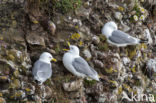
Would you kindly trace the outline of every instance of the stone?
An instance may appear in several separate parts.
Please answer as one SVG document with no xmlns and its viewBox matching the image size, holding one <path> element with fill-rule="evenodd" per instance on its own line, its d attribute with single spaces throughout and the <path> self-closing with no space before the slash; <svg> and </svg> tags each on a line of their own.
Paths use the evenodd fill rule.
<svg viewBox="0 0 156 103">
<path fill-rule="evenodd" d="M 156 80 L 156 59 L 149 59 L 146 65 L 147 74 L 150 78 L 151 79 L 152 79 Z"/>
<path fill-rule="evenodd" d="M 86 59 L 87 57 L 87 61 L 88 60 L 92 58 L 91 52 L 87 49 L 86 48 L 83 52 L 83 53 L 85 57 Z"/>
<path fill-rule="evenodd" d="M 48 23 L 48 28 L 51 35 L 55 35 L 56 27 L 56 26 L 53 22 L 49 20 Z"/>
<path fill-rule="evenodd" d="M 122 12 L 115 12 L 114 16 L 117 20 L 121 20 L 123 17 L 124 16 L 120 13 Z"/>
<path fill-rule="evenodd" d="M 103 94 L 102 93 L 98 99 L 98 103 L 104 103 L 106 100 L 106 96 Z"/>
<path fill-rule="evenodd" d="M 70 99 L 80 98 L 79 97 L 81 96 L 80 93 L 81 92 L 70 92 L 69 95 L 70 95 Z"/>
<path fill-rule="evenodd" d="M 147 68 L 153 70 L 155 73 L 156 71 L 156 59 L 149 59 L 147 63 Z"/>
<path fill-rule="evenodd" d="M 103 68 L 104 66 L 104 64 L 99 60 L 94 60 L 94 63 L 96 67 Z"/>
<path fill-rule="evenodd" d="M 149 44 L 152 44 L 153 42 L 149 29 L 146 29 L 144 30 L 145 40 L 147 39 Z"/>
<path fill-rule="evenodd" d="M 126 32 L 130 30 L 130 27 L 125 24 L 121 21 L 122 29 L 125 33 Z"/>
<path fill-rule="evenodd" d="M 19 76 L 20 75 L 18 70 L 17 70 L 13 72 L 13 74 L 17 79 Z"/>
<path fill-rule="evenodd" d="M 97 54 L 98 59 L 102 60 L 106 58 L 107 56 L 107 54 L 103 52 L 98 51 Z"/>
<path fill-rule="evenodd" d="M 82 21 L 77 19 L 73 19 L 73 23 L 78 26 L 81 27 L 82 25 Z"/>
<path fill-rule="evenodd" d="M 89 18 L 90 12 L 91 14 L 91 9 L 86 9 L 83 7 L 82 7 L 77 10 L 75 12 L 77 16 L 81 16 L 87 18 Z"/>
<path fill-rule="evenodd" d="M 42 103 L 42 99 L 38 96 L 36 94 L 35 99 L 36 103 Z"/>
<path fill-rule="evenodd" d="M 123 57 L 123 64 L 126 65 L 130 62 L 130 59 L 127 57 Z"/>
<path fill-rule="evenodd" d="M 92 39 L 93 43 L 97 45 L 98 44 L 100 43 L 100 38 L 97 36 L 93 36 Z"/>
<path fill-rule="evenodd" d="M 71 91 L 69 92 L 73 91 L 76 91 L 80 89 L 83 85 L 83 84 L 82 80 L 79 80 L 70 82 L 66 83 L 63 83 L 63 87 L 65 91 Z"/>
<path fill-rule="evenodd" d="M 21 87 L 21 85 L 19 79 L 12 78 L 11 82 L 9 87 L 12 88 L 16 89 Z"/>
<path fill-rule="evenodd" d="M 0 103 L 6 103 L 6 100 L 2 97 L 0 97 Z"/>
<path fill-rule="evenodd" d="M 29 83 L 26 83 L 25 82 L 21 83 L 22 85 L 22 89 L 25 90 L 25 91 L 27 95 L 31 95 L 35 94 L 35 88 L 36 90 L 35 86 Z"/>
<path fill-rule="evenodd" d="M 44 98 L 47 99 L 51 98 L 52 94 L 52 91 L 50 87 L 46 86 L 45 89 L 45 91 L 43 95 Z"/>
<path fill-rule="evenodd" d="M 15 90 L 13 94 L 11 94 L 10 99 L 22 99 L 26 96 L 24 91 L 21 90 L 17 90 L 16 92 Z"/>
<path fill-rule="evenodd" d="M 26 37 L 27 42 L 31 45 L 36 45 L 45 47 L 45 44 L 44 37 L 38 35 L 34 32 L 30 32 L 32 33 L 29 33 Z"/>
</svg>

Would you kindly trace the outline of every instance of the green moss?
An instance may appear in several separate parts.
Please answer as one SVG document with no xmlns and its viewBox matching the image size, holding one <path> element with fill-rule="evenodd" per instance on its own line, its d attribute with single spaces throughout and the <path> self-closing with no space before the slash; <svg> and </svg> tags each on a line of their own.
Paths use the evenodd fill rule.
<svg viewBox="0 0 156 103">
<path fill-rule="evenodd" d="M 130 92 L 133 92 L 133 89 L 128 85 L 124 83 L 123 86 L 124 88 Z"/>
<path fill-rule="evenodd" d="M 110 48 L 108 48 L 108 44 L 106 42 L 104 43 L 99 43 L 98 48 L 98 50 L 105 51 L 106 51 Z"/>
<path fill-rule="evenodd" d="M 156 98 L 156 92 L 154 95 L 154 98 Z"/>
<path fill-rule="evenodd" d="M 105 36 L 103 35 L 98 36 L 100 37 L 100 42 L 98 46 L 98 50 L 105 51 L 109 50 L 107 40 Z"/>
<path fill-rule="evenodd" d="M 118 94 L 121 94 L 123 90 L 121 85 L 118 89 Z"/>
<path fill-rule="evenodd" d="M 130 69 L 134 74 L 136 71 L 136 67 L 134 65 L 134 67 Z"/>
<path fill-rule="evenodd" d="M 14 88 L 12 89 L 16 88 L 20 88 L 21 86 L 20 81 L 18 79 L 14 79 L 13 77 L 11 78 L 12 82 L 10 84 L 9 88 Z"/>
<path fill-rule="evenodd" d="M 117 83 L 118 85 L 117 81 L 111 80 L 109 80 L 109 82 L 112 87 L 116 87 Z"/>
<path fill-rule="evenodd" d="M 7 59 L 13 61 L 15 60 L 15 57 L 11 54 L 9 54 Z"/>
<path fill-rule="evenodd" d="M 100 37 L 100 41 L 105 42 L 107 40 L 105 36 L 103 35 L 98 36 Z"/>
<path fill-rule="evenodd" d="M 85 79 L 84 81 L 84 85 L 88 87 L 88 86 L 92 86 L 97 82 L 94 80 L 89 80 Z"/>
<path fill-rule="evenodd" d="M 45 85 L 51 86 L 51 79 L 47 79 L 49 80 L 46 80 Z"/>
<path fill-rule="evenodd" d="M 13 72 L 14 77 L 17 78 L 19 77 L 19 71 L 17 70 Z"/>
<path fill-rule="evenodd" d="M 11 96 L 10 97 L 11 99 L 20 98 L 22 97 L 23 93 L 22 91 L 18 91 L 16 92 Z"/>
<path fill-rule="evenodd" d="M 82 5 L 82 0 L 59 0 L 61 1 L 56 0 L 52 0 L 53 6 L 54 9 L 58 9 L 59 10 L 63 13 L 67 13 L 68 12 L 74 10 L 78 8 Z"/>
<path fill-rule="evenodd" d="M 126 50 L 128 50 L 126 52 L 128 53 L 126 53 L 130 59 L 132 59 L 136 54 L 137 50 L 136 46 L 128 46 Z"/>
<path fill-rule="evenodd" d="M 114 72 L 117 72 L 117 70 L 114 70 L 112 66 L 111 68 L 107 69 L 105 67 L 105 72 L 110 74 Z"/>
<path fill-rule="evenodd" d="M 56 54 L 59 54 L 60 50 L 61 52 L 60 45 L 58 42 L 55 49 Z"/>
<path fill-rule="evenodd" d="M 135 84 L 133 85 L 140 86 L 141 86 L 141 81 L 139 80 L 135 80 Z"/>
</svg>

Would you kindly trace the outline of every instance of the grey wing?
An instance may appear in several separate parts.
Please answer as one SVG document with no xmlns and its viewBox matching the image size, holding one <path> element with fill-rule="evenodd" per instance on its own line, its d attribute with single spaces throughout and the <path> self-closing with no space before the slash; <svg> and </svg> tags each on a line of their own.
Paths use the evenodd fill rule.
<svg viewBox="0 0 156 103">
<path fill-rule="evenodd" d="M 109 37 L 109 40 L 114 43 L 121 44 L 134 44 L 138 43 L 138 40 L 140 40 L 136 38 L 131 36 L 126 33 L 123 32 L 119 30 L 116 30 L 112 32 L 112 36 Z"/>
<path fill-rule="evenodd" d="M 94 69 L 90 67 L 86 61 L 81 57 L 77 58 L 76 57 L 72 63 L 73 67 L 75 68 L 77 72 L 82 73 L 88 76 L 94 75 L 98 73 L 94 70 Z"/>
<path fill-rule="evenodd" d="M 34 66 L 32 71 L 34 76 L 38 75 L 39 73 L 41 77 L 47 78 L 51 77 L 52 73 L 51 64 L 43 62 L 38 60 L 38 61 L 35 62 Z"/>
</svg>

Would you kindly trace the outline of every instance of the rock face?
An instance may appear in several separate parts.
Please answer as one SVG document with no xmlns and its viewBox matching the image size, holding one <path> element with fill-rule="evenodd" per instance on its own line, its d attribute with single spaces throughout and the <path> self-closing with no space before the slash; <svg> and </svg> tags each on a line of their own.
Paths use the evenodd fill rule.
<svg viewBox="0 0 156 103">
<path fill-rule="evenodd" d="M 75 91 L 79 90 L 82 86 L 83 85 L 82 80 L 78 80 L 80 81 L 76 81 L 69 83 L 64 83 L 63 86 L 64 90 L 67 91 Z"/>
<path fill-rule="evenodd" d="M 50 0 L 45 1 L 41 1 L 41 11 L 46 17 L 49 16 L 47 28 L 43 27 L 44 25 L 40 23 L 31 15 L 31 17 L 26 14 L 24 10 L 24 0 L 0 0 L 0 74 L 0 103 L 122 103 L 120 102 L 127 103 L 131 102 L 131 93 L 138 95 L 140 93 L 155 96 L 156 92 L 156 59 L 156 25 L 148 15 L 150 11 L 146 10 L 147 6 L 143 5 L 148 2 L 148 8 L 150 4 L 156 0 L 135 0 L 137 1 L 129 0 L 123 0 L 119 1 L 109 0 L 84 0 L 80 8 L 74 9 L 75 11 L 64 14 L 58 11 L 54 11 L 52 8 L 53 4 Z M 96 70 L 101 78 L 101 82 L 98 82 L 86 79 L 77 78 L 67 71 L 62 64 L 62 57 L 64 53 L 63 49 L 68 48 L 67 41 L 74 45 L 77 45 L 80 49 L 80 55 L 87 60 L 90 66 Z M 148 43 L 141 44 L 134 46 L 130 46 L 122 48 L 118 48 L 108 43 L 106 37 L 101 34 L 101 29 L 107 21 L 115 21 L 118 25 L 118 29 L 122 30 L 135 37 L 148 40 Z M 53 55 L 58 61 L 57 63 L 52 63 L 53 73 L 52 77 L 40 86 L 34 80 L 32 74 L 32 67 L 34 62 L 38 59 L 40 54 L 46 51 L 52 53 Z M 153 20 L 155 20 L 155 4 L 152 3 Z M 76 7 L 80 0 L 74 0 L 74 8 Z M 61 0 L 66 3 L 71 6 L 66 0 Z M 127 98 L 129 99 L 123 99 L 123 96 Z"/>
<path fill-rule="evenodd" d="M 153 18 L 156 23 L 156 7 L 155 5 L 153 12 Z"/>
</svg>

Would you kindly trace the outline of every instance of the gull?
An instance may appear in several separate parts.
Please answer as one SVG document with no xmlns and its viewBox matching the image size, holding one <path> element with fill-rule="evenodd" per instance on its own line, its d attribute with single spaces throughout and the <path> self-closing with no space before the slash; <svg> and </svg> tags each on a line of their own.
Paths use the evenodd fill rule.
<svg viewBox="0 0 156 103">
<path fill-rule="evenodd" d="M 52 76 L 52 68 L 50 60 L 51 61 L 55 61 L 56 63 L 56 58 L 55 60 L 51 54 L 47 52 L 43 52 L 40 56 L 40 57 L 34 64 L 32 71 L 33 75 L 35 80 L 39 81 L 42 86 L 42 83 L 46 81 L 46 80 Z"/>
<path fill-rule="evenodd" d="M 66 69 L 72 73 L 73 75 L 84 78 L 87 77 L 88 77 L 97 81 L 99 81 L 99 77 L 97 73 L 93 68 L 88 65 L 87 61 L 80 56 L 79 55 L 79 48 L 77 46 L 73 45 L 69 45 L 70 49 L 69 51 L 64 54 L 63 59 L 63 63 Z"/>
<path fill-rule="evenodd" d="M 118 30 L 117 24 L 115 22 L 111 21 L 107 23 L 103 26 L 102 30 L 102 34 L 106 36 L 108 43 L 109 43 L 118 47 L 124 47 L 128 45 L 136 45 L 142 43 L 143 43 L 147 40 L 143 40 L 133 37 L 126 33 L 120 30 Z"/>
</svg>

